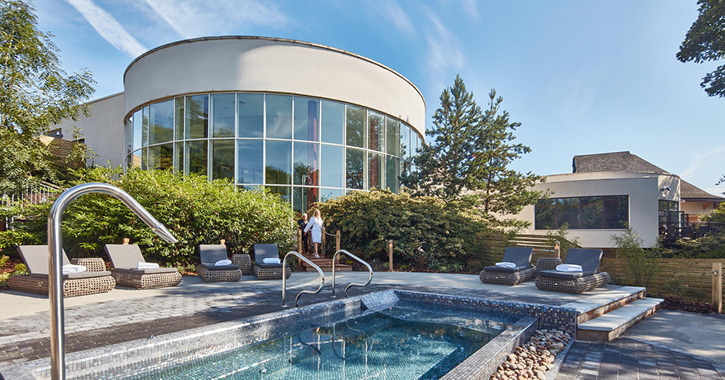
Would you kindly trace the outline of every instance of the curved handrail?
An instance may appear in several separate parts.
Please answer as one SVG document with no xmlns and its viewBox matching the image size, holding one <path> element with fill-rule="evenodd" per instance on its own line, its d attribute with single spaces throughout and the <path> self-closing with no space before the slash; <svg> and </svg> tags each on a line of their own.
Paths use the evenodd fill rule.
<svg viewBox="0 0 725 380">
<path fill-rule="evenodd" d="M 359 286 L 363 287 L 369 284 L 373 277 L 373 273 L 372 269 L 368 263 L 347 251 L 345 250 L 339 250 L 333 255 L 332 262 L 332 294 L 335 298 L 335 265 L 337 254 L 344 253 L 349 256 L 366 266 L 368 270 L 370 275 L 368 280 L 365 284 L 361 284 L 351 283 L 345 288 L 344 293 L 344 297 L 348 297 L 346 293 L 351 286 Z"/>
<path fill-rule="evenodd" d="M 319 272 L 320 278 L 320 284 L 317 290 L 313 292 L 311 291 L 304 290 L 299 293 L 298 294 L 295 299 L 295 307 L 298 307 L 298 300 L 302 293 L 309 294 L 315 294 L 319 292 L 322 288 L 324 284 L 324 275 L 321 269 L 314 263 L 297 252 L 293 251 L 289 251 L 285 256 L 282 263 L 282 283 L 283 287 L 282 292 L 282 306 L 285 307 L 286 291 L 286 272 L 287 264 L 286 266 L 287 259 L 290 255 L 294 255 L 298 257 L 309 264 Z"/>
</svg>

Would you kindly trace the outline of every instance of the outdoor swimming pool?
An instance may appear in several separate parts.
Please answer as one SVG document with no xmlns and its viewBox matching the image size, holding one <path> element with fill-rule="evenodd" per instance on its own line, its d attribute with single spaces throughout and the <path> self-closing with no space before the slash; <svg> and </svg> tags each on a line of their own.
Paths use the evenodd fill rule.
<svg viewBox="0 0 725 380">
<path fill-rule="evenodd" d="M 66 358 L 68 379 L 219 379 L 279 379 L 283 378 L 348 379 L 378 378 L 383 379 L 416 379 L 465 378 L 473 375 L 492 374 L 508 353 L 523 342 L 538 328 L 557 328 L 573 334 L 576 326 L 576 310 L 557 307 L 406 291 L 390 290 L 292 309 L 233 322 L 226 322 L 148 339 L 129 342 L 68 354 Z M 17 365 L 2 373 L 6 379 L 49 379 L 49 359 L 42 359 Z"/>
</svg>

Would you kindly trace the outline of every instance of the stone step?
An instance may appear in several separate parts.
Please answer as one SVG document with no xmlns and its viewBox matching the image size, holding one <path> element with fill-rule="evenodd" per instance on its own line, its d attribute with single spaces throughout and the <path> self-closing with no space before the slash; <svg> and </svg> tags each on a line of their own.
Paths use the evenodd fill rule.
<svg viewBox="0 0 725 380">
<path fill-rule="evenodd" d="M 582 323 L 578 324 L 577 340 L 602 341 L 610 341 L 623 333 L 634 324 L 656 312 L 663 300 L 658 298 L 642 298 L 599 316 Z"/>
<path fill-rule="evenodd" d="M 623 286 L 616 289 L 608 289 L 605 291 L 599 292 L 587 297 L 583 297 L 572 302 L 562 305 L 564 307 L 570 307 L 576 309 L 578 313 L 577 323 L 580 324 L 617 309 L 630 303 L 646 297 L 646 289 L 642 287 Z"/>
</svg>

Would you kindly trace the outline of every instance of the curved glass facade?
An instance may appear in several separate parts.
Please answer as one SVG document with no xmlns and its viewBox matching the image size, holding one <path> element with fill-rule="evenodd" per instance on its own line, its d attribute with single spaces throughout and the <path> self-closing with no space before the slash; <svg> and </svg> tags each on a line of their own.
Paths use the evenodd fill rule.
<svg viewBox="0 0 725 380">
<path fill-rule="evenodd" d="M 264 186 L 288 200 L 296 211 L 307 210 L 312 203 L 342 195 L 350 191 L 382 188 L 399 189 L 398 177 L 402 171 L 409 170 L 412 153 L 423 144 L 417 132 L 398 119 L 366 108 L 329 100 L 298 96 L 263 93 L 212 93 L 185 96 L 146 105 L 132 114 L 127 123 L 128 154 L 127 165 L 148 169 L 172 169 L 178 172 L 206 174 L 210 179 L 227 178 L 246 188 Z"/>
</svg>

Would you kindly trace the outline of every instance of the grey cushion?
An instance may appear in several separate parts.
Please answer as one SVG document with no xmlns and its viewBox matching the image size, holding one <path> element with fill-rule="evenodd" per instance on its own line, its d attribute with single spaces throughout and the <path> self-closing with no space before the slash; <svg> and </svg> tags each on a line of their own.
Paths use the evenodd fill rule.
<svg viewBox="0 0 725 380">
<path fill-rule="evenodd" d="M 269 263 L 259 262 L 255 262 L 255 265 L 261 268 L 280 268 L 282 267 L 282 263 Z"/>
<path fill-rule="evenodd" d="M 573 279 L 581 277 L 590 276 L 595 274 L 595 271 L 572 272 L 565 272 L 553 270 L 546 270 L 537 272 L 537 275 L 547 277 L 566 279 Z"/>
<path fill-rule="evenodd" d="M 85 272 L 74 273 L 63 275 L 63 279 L 79 279 L 90 278 L 110 276 L 112 272 L 106 271 L 83 271 Z M 31 277 L 47 278 L 50 276 L 47 274 L 31 274 Z"/>
<path fill-rule="evenodd" d="M 153 268 L 147 269 L 125 268 L 120 268 L 118 269 L 114 269 L 114 271 L 119 272 L 133 273 L 142 274 L 150 274 L 167 273 L 171 273 L 179 271 L 175 268 Z"/>
<path fill-rule="evenodd" d="M 203 263 L 200 265 L 207 269 L 214 270 L 232 270 L 239 269 L 239 265 L 214 265 L 212 262 L 211 264 L 207 263 Z"/>
<path fill-rule="evenodd" d="M 134 269 L 137 267 L 137 263 L 141 262 L 145 262 L 145 260 L 138 245 L 106 244 L 104 248 L 115 270 L 116 269 Z"/>
<path fill-rule="evenodd" d="M 594 272 L 598 269 L 603 252 L 601 249 L 588 249 L 572 248 L 569 249 L 565 260 L 565 264 L 573 264 L 580 265 L 584 272 Z"/>
<path fill-rule="evenodd" d="M 509 268 L 497 266 L 487 266 L 489 267 L 484 267 L 484 270 L 489 271 L 507 272 L 511 273 L 527 269 L 531 266 L 518 266 L 515 268 Z"/>
<path fill-rule="evenodd" d="M 199 246 L 200 254 L 200 258 L 201 264 L 205 264 L 212 265 L 217 262 L 223 260 L 228 260 L 226 246 L 224 245 L 215 245 L 203 244 Z M 211 269 L 213 269 L 206 266 L 204 267 Z"/>
<path fill-rule="evenodd" d="M 279 255 L 278 248 L 276 244 L 253 244 L 253 251 L 254 261 L 257 266 L 262 267 L 281 267 L 281 264 L 267 264 L 263 263 L 263 258 L 271 258 L 280 259 Z M 271 266 L 263 266 L 265 265 L 273 265 Z"/>
<path fill-rule="evenodd" d="M 533 253 L 533 247 L 506 247 L 504 255 L 503 262 L 513 262 L 519 267 L 526 269 L 530 267 L 531 258 Z"/>
<path fill-rule="evenodd" d="M 28 270 L 31 274 L 48 275 L 49 273 L 49 249 L 48 245 L 20 245 L 18 248 L 18 252 L 25 263 Z M 70 263 L 64 249 L 62 252 L 63 261 L 63 265 L 71 264 Z"/>
</svg>

